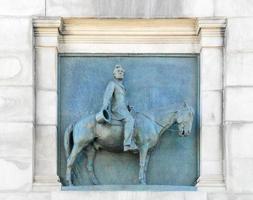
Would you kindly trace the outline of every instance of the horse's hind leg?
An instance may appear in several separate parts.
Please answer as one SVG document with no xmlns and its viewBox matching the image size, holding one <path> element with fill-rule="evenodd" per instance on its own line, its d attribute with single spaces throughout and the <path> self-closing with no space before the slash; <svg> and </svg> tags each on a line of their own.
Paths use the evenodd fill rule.
<svg viewBox="0 0 253 200">
<path fill-rule="evenodd" d="M 140 184 L 144 184 L 145 185 L 146 183 L 145 170 L 146 158 L 147 160 L 148 147 L 144 146 L 145 147 L 141 147 L 140 150 L 140 161 L 139 166 L 140 164 L 139 175 L 139 180 Z"/>
<path fill-rule="evenodd" d="M 91 145 L 90 144 L 87 148 L 86 154 L 87 156 L 87 164 L 86 166 L 87 168 L 90 181 L 95 185 L 98 185 L 99 183 L 99 182 L 95 175 L 94 170 L 94 160 L 96 155 L 96 151 L 94 147 Z"/>
<path fill-rule="evenodd" d="M 75 161 L 78 154 L 82 149 L 83 147 L 76 144 L 74 144 L 73 148 L 70 155 L 67 160 L 67 166 L 66 175 L 66 179 L 70 187 L 71 186 L 73 185 L 72 183 L 71 176 L 71 172 L 74 161 Z"/>
</svg>

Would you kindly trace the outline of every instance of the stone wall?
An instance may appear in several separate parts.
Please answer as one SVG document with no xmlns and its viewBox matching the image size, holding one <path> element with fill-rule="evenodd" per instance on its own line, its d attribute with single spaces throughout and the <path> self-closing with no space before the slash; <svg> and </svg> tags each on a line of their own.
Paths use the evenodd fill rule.
<svg viewBox="0 0 253 200">
<path fill-rule="evenodd" d="M 99 18 L 171 18 L 194 17 L 227 17 L 227 25 L 224 57 L 225 63 L 223 86 L 223 106 L 224 110 L 223 123 L 225 128 L 223 140 L 224 144 L 224 154 L 226 161 L 224 167 L 227 189 L 225 193 L 209 193 L 198 196 L 202 199 L 218 200 L 223 199 L 253 199 L 253 155 L 252 151 L 253 141 L 253 81 L 252 77 L 253 73 L 253 0 L 139 0 L 123 0 L 119 1 L 113 0 L 75 0 L 71 1 L 63 0 L 0 0 L 0 121 L 0 199 L 41 199 L 45 200 L 56 199 L 54 193 L 44 192 L 32 192 L 32 187 L 34 171 L 34 146 L 35 137 L 44 137 L 35 135 L 35 122 L 36 118 L 35 99 L 35 60 L 33 42 L 32 17 L 37 16 L 88 17 Z M 176 199 L 179 194 L 175 193 L 172 197 Z M 159 196 L 165 199 L 169 196 Z"/>
</svg>

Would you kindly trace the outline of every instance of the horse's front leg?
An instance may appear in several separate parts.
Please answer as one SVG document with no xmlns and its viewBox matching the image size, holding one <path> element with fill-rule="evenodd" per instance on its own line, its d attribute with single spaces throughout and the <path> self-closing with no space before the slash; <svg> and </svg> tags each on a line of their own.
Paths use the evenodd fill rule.
<svg viewBox="0 0 253 200">
<path fill-rule="evenodd" d="M 146 146 L 144 146 L 140 148 L 140 152 L 139 153 L 140 157 L 139 166 L 140 167 L 139 170 L 139 183 L 142 184 L 146 184 L 145 168 L 148 151 L 148 147 Z"/>
<path fill-rule="evenodd" d="M 149 150 L 148 150 L 145 164 L 144 171 L 144 179 L 146 183 L 147 179 L 146 176 L 149 163 L 151 155 L 151 151 Z"/>
<path fill-rule="evenodd" d="M 86 152 L 87 158 L 87 164 L 86 166 L 87 168 L 90 181 L 95 185 L 96 185 L 100 184 L 98 180 L 95 175 L 94 170 L 94 160 L 96 155 L 96 151 L 94 147 L 91 145 L 89 146 L 88 147 Z"/>
</svg>

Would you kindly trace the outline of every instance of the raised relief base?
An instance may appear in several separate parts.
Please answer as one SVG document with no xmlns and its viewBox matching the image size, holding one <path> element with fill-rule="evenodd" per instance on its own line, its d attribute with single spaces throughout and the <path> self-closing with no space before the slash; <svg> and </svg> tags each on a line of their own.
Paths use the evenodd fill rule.
<svg viewBox="0 0 253 200">
<path fill-rule="evenodd" d="M 198 178 L 196 186 L 198 191 L 224 191 L 226 190 L 225 181 L 224 183 L 224 178 L 221 176 L 215 176 L 217 177 L 211 176 L 213 177 L 200 177 Z"/>
<path fill-rule="evenodd" d="M 36 176 L 33 185 L 33 191 L 60 191 L 62 186 L 60 182 L 59 181 L 59 177 L 57 176 Z"/>
</svg>

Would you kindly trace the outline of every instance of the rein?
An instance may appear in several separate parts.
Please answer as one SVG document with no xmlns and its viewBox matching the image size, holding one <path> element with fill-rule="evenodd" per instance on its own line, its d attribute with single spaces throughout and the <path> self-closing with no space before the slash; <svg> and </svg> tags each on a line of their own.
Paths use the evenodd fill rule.
<svg viewBox="0 0 253 200">
<path fill-rule="evenodd" d="M 151 118 L 147 115 L 143 113 L 139 112 L 136 112 L 140 114 L 141 114 L 147 118 L 154 122 L 158 125 L 164 129 L 169 130 L 177 132 L 179 132 L 179 130 L 173 129 L 166 128 L 168 129 L 165 128 L 167 127 L 161 124 L 157 121 Z"/>
</svg>

